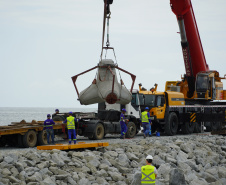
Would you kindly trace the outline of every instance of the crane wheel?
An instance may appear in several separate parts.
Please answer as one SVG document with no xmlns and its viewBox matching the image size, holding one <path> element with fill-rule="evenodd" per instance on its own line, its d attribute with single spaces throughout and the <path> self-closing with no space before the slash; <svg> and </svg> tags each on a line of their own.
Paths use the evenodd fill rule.
<svg viewBox="0 0 226 185">
<path fill-rule="evenodd" d="M 178 118 L 176 113 L 175 112 L 171 112 L 168 117 L 168 119 L 165 125 L 165 133 L 170 136 L 172 136 L 176 134 L 177 134 L 178 126 Z"/>
<path fill-rule="evenodd" d="M 129 122 L 127 126 L 126 138 L 133 138 L 136 134 L 136 124 L 135 126 L 134 122 Z"/>
<path fill-rule="evenodd" d="M 99 140 L 103 139 L 104 135 L 104 126 L 100 123 L 99 122 L 96 126 L 95 131 L 94 129 L 93 139 L 98 140 Z"/>
<path fill-rule="evenodd" d="M 182 126 L 181 124 L 181 129 L 183 134 L 192 134 L 194 131 L 195 123 L 191 122 L 185 122 L 185 124 L 184 122 Z"/>
<path fill-rule="evenodd" d="M 38 139 L 37 137 L 38 141 L 38 144 L 41 145 L 47 145 L 48 144 L 47 141 L 47 134 L 45 130 L 43 130 L 39 132 L 38 135 Z M 49 138 L 50 140 L 51 142 L 51 137 Z"/>
<path fill-rule="evenodd" d="M 24 135 L 23 136 L 23 144 L 25 148 L 33 147 L 36 146 L 37 142 L 37 135 L 35 131 L 34 130 L 30 130 Z"/>
</svg>

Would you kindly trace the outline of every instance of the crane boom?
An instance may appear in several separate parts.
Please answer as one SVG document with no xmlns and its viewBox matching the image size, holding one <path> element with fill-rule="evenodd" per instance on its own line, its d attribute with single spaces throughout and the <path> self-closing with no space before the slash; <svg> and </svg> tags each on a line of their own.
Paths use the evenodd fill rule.
<svg viewBox="0 0 226 185">
<path fill-rule="evenodd" d="M 170 5 L 173 12 L 177 17 L 178 22 L 180 29 L 181 32 L 181 27 L 184 22 L 184 27 L 188 44 L 189 44 L 190 55 L 190 59 L 191 63 L 190 66 L 185 63 L 186 73 L 187 76 L 192 76 L 196 77 L 196 74 L 203 71 L 209 71 L 209 68 L 206 62 L 206 61 L 198 29 L 192 5 L 191 0 L 170 0 Z M 184 43 L 182 39 L 182 48 L 184 48 L 185 43 Z M 190 67 L 191 73 L 190 75 L 188 70 L 188 68 Z M 184 59 L 186 63 L 186 58 L 184 58 Z M 180 33 L 183 34 L 182 32 Z"/>
</svg>

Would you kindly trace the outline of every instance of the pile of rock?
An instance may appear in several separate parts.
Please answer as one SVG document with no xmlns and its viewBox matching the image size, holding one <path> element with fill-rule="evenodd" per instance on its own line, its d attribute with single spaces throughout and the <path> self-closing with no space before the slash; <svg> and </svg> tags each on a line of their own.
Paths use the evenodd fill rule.
<svg viewBox="0 0 226 185">
<path fill-rule="evenodd" d="M 24 150 L 17 150 L 7 154 L 2 152 L 0 155 L 0 184 L 10 184 L 19 185 L 23 184 L 36 185 L 49 185 L 57 184 L 61 185 L 72 184 L 85 185 L 114 184 L 119 185 L 128 184 L 139 185 L 141 177 L 140 167 L 145 165 L 145 157 L 149 154 L 154 156 L 153 163 L 158 168 L 158 176 L 156 182 L 157 185 L 169 184 L 173 185 L 184 184 L 198 185 L 215 184 L 220 185 L 226 184 L 226 142 L 224 137 L 220 136 L 176 136 L 174 137 L 161 137 L 142 139 L 118 140 L 110 141 L 110 146 L 105 149 L 98 149 L 94 151 L 86 150 L 81 152 L 73 151 L 68 152 L 59 150 L 45 151 L 37 151 L 36 149 Z"/>
</svg>

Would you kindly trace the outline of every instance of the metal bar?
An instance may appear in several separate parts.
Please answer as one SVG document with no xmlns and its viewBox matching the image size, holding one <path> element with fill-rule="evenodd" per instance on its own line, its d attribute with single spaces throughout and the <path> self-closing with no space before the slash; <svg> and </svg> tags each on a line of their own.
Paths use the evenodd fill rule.
<svg viewBox="0 0 226 185">
<path fill-rule="evenodd" d="M 79 93 L 77 87 L 75 83 L 77 79 L 77 77 L 84 74 L 97 68 L 99 66 L 96 66 L 94 67 L 79 74 L 72 77 L 71 77 L 75 88 L 78 95 L 79 98 Z"/>
<path fill-rule="evenodd" d="M 117 66 L 114 68 L 116 68 L 130 75 L 131 75 L 132 81 L 133 81 L 132 84 L 130 92 L 132 93 L 132 90 L 135 82 L 136 76 L 129 72 Z"/>
</svg>

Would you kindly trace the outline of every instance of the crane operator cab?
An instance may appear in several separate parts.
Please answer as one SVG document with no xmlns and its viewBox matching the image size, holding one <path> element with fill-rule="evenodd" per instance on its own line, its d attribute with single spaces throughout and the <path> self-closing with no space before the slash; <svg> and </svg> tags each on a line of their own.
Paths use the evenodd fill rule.
<svg viewBox="0 0 226 185">
<path fill-rule="evenodd" d="M 207 72 L 201 72 L 197 74 L 196 80 L 195 95 L 195 99 L 212 100 L 223 100 L 224 98 L 223 94 L 224 92 L 223 88 L 223 84 L 221 81 L 221 79 L 226 79 L 224 78 L 219 77 L 219 73 L 216 71 L 209 71 Z"/>
</svg>

